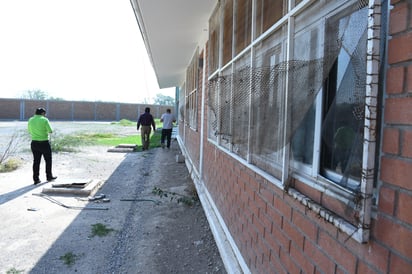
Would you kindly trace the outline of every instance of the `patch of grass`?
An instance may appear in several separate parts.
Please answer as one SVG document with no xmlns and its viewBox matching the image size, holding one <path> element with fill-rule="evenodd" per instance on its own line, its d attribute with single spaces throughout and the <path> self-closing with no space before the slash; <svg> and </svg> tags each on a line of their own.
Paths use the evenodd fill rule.
<svg viewBox="0 0 412 274">
<path fill-rule="evenodd" d="M 98 143 L 102 140 L 114 138 L 116 135 L 112 133 L 87 133 L 83 132 L 81 133 L 65 135 L 59 135 L 53 136 L 51 142 L 52 152 L 75 152 L 79 146 L 100 144 Z"/>
<path fill-rule="evenodd" d="M 61 135 L 55 134 L 57 135 L 53 135 L 50 144 L 51 142 L 51 148 L 53 152 L 75 152 L 77 147 L 81 145 L 88 144 L 88 143 L 82 136 L 78 135 Z"/>
<path fill-rule="evenodd" d="M 137 126 L 137 121 L 133 121 L 126 119 L 122 119 L 118 122 L 113 122 L 110 124 L 114 125 L 127 126 Z M 162 123 L 159 118 L 154 118 L 155 122 L 156 128 L 160 128 L 162 125 Z"/>
<path fill-rule="evenodd" d="M 59 258 L 61 260 L 68 266 L 72 266 L 75 262 L 78 256 L 71 252 L 69 252 L 67 253 Z"/>
<path fill-rule="evenodd" d="M 10 158 L 0 164 L 0 173 L 10 172 L 15 170 L 21 166 L 22 162 L 20 159 L 14 158 Z"/>
<path fill-rule="evenodd" d="M 107 229 L 106 225 L 99 223 L 92 225 L 92 232 L 91 237 L 97 236 L 101 237 L 106 236 L 111 232 L 115 230 L 114 229 L 108 228 Z"/>
<path fill-rule="evenodd" d="M 161 132 L 162 131 L 158 130 L 157 129 L 155 133 L 151 135 L 150 142 L 150 148 L 160 147 L 161 133 Z"/>
<path fill-rule="evenodd" d="M 127 120 L 129 119 L 122 119 L 118 122 L 114 124 L 118 124 L 122 126 L 136 126 L 136 123 L 138 122 Z"/>
<path fill-rule="evenodd" d="M 159 119 L 154 119 L 155 121 L 156 128 L 159 129 L 163 126 L 163 123 L 159 121 L 161 120 Z"/>
<path fill-rule="evenodd" d="M 141 138 L 141 134 L 133 134 L 135 135 L 125 136 L 114 136 L 111 138 L 99 139 L 98 138 L 96 142 L 101 145 L 114 146 L 116 146 L 122 144 L 137 144 L 140 148 L 142 145 Z M 153 148 L 160 147 L 161 134 L 161 130 L 156 130 L 156 132 L 151 134 L 150 141 L 150 148 Z"/>
<path fill-rule="evenodd" d="M 53 152 L 74 152 L 78 151 L 78 147 L 88 145 L 95 145 L 116 146 L 120 144 L 137 144 L 138 146 L 142 146 L 140 134 L 135 134 L 127 136 L 120 136 L 114 133 L 98 132 L 77 132 L 79 133 L 69 134 L 65 135 L 57 134 L 52 135 L 51 146 Z M 156 126 L 158 130 L 151 134 L 150 144 L 150 148 L 160 147 L 161 132 L 161 128 L 162 124 L 159 119 L 155 119 Z M 118 122 L 113 122 L 112 125 L 131 126 L 136 126 L 136 122 L 125 119 L 123 119 Z"/>
<path fill-rule="evenodd" d="M 141 146 L 141 139 L 139 134 L 134 134 L 136 135 L 124 136 L 114 136 L 106 138 L 102 138 L 96 139 L 96 143 L 102 145 L 112 146 L 116 146 L 120 144 L 139 144 L 139 141 Z"/>
<path fill-rule="evenodd" d="M 6 271 L 6 274 L 17 274 L 22 273 L 25 271 L 23 270 L 17 270 L 17 269 L 13 267 L 13 268 L 10 269 Z"/>
</svg>

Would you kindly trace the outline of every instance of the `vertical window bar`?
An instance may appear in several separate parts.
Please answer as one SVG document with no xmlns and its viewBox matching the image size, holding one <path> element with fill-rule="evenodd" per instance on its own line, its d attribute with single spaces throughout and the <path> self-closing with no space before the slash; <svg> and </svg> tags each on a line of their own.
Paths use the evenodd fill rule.
<svg viewBox="0 0 412 274">
<path fill-rule="evenodd" d="M 381 28 L 381 16 L 382 8 L 380 0 L 369 0 L 368 21 L 367 61 L 365 115 L 364 139 L 363 150 L 362 170 L 361 181 L 361 194 L 363 203 L 360 204 L 360 228 L 357 235 L 362 242 L 366 242 L 369 238 L 369 233 L 371 213 L 374 173 L 375 161 L 376 137 L 377 124 L 376 123 L 377 115 L 379 76 L 380 58 L 380 42 L 379 40 Z"/>
</svg>

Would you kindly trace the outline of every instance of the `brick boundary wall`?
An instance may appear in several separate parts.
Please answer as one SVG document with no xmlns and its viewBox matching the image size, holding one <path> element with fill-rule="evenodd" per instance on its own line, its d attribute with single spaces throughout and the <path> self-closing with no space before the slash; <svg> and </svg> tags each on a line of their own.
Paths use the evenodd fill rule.
<svg viewBox="0 0 412 274">
<path fill-rule="evenodd" d="M 156 118 L 159 118 L 166 110 L 168 108 L 174 109 L 174 106 L 155 105 L 147 104 L 133 104 L 109 102 L 66 101 L 43 100 L 11 99 L 0 98 L 0 121 L 14 120 L 25 121 L 33 115 L 36 108 L 39 107 L 44 107 L 47 111 L 47 115 L 50 120 L 61 121 L 117 121 L 124 119 L 135 121 L 140 114 L 144 112 L 145 107 L 150 107 L 152 115 Z"/>
</svg>

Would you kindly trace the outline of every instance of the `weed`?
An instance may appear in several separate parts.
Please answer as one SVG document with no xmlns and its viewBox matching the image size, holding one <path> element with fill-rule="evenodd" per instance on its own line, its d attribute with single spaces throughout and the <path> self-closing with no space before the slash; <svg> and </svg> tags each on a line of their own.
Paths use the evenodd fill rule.
<svg viewBox="0 0 412 274">
<path fill-rule="evenodd" d="M 103 224 L 99 223 L 92 225 L 92 232 L 91 237 L 97 236 L 102 237 L 107 235 L 111 232 L 115 230 L 114 229 L 108 228 Z"/>
<path fill-rule="evenodd" d="M 10 172 L 16 170 L 22 163 L 20 159 L 14 158 L 9 158 L 1 163 L 0 164 L 0 173 Z"/>
<path fill-rule="evenodd" d="M 4 164 L 10 156 L 14 154 L 16 151 L 20 141 L 20 137 L 21 137 L 18 132 L 14 132 L 8 143 L 4 148 L 5 149 L 2 148 L 0 152 L 0 164 Z"/>
<path fill-rule="evenodd" d="M 6 271 L 6 274 L 17 274 L 22 273 L 25 271 L 23 270 L 17 270 L 17 269 L 13 267 L 13 268 L 10 269 Z"/>
<path fill-rule="evenodd" d="M 152 191 L 152 193 L 161 197 L 161 198 L 166 197 L 170 197 L 171 202 L 172 201 L 176 199 L 177 203 L 182 203 L 186 205 L 191 206 L 196 202 L 200 201 L 199 200 L 198 196 L 194 194 L 192 196 L 188 196 L 180 194 L 173 192 L 166 191 L 161 189 L 157 187 L 154 187 Z"/>
<path fill-rule="evenodd" d="M 73 254 L 75 253 L 69 252 L 68 253 L 64 254 L 66 255 L 60 256 L 60 260 L 61 260 L 68 266 L 72 266 L 75 262 L 77 258 L 77 255 Z"/>
<path fill-rule="evenodd" d="M 83 136 L 79 135 L 65 135 L 53 134 L 51 140 L 51 147 L 53 152 L 76 152 L 76 147 L 80 146 L 81 145 L 90 144 L 93 142 L 88 142 Z"/>
</svg>

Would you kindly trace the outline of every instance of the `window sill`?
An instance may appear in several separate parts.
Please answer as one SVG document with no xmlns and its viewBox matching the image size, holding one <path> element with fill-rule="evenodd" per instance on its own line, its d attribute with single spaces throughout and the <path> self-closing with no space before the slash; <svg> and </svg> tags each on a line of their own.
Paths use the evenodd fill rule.
<svg viewBox="0 0 412 274">
<path fill-rule="evenodd" d="M 303 205 L 308 209 L 313 211 L 321 218 L 329 223 L 333 225 L 340 231 L 348 235 L 348 238 L 351 238 L 360 243 L 366 243 L 365 239 L 368 239 L 369 233 L 369 229 L 358 228 L 353 225 L 329 210 L 323 207 L 295 189 L 293 188 L 289 188 L 287 193 L 292 197 Z"/>
</svg>

